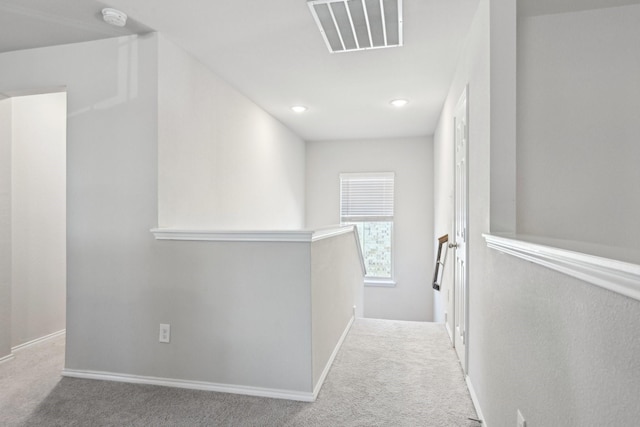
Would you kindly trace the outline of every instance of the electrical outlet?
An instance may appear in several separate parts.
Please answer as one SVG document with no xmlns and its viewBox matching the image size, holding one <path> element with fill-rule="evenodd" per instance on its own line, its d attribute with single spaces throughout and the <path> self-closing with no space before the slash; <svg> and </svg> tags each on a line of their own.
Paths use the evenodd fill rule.
<svg viewBox="0 0 640 427">
<path fill-rule="evenodd" d="M 170 324 L 160 324 L 159 338 L 159 342 L 164 343 L 169 343 L 170 341 Z"/>
<path fill-rule="evenodd" d="M 526 427 L 527 424 L 522 414 L 518 408 L 517 413 L 517 427 Z"/>
</svg>

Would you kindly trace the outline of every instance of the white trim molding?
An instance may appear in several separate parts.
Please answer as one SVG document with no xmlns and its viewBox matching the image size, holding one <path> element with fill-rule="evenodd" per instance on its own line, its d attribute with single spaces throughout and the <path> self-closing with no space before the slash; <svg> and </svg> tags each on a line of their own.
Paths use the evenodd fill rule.
<svg viewBox="0 0 640 427">
<path fill-rule="evenodd" d="M 39 344 L 52 339 L 56 338 L 65 334 L 67 329 L 64 329 L 35 339 L 18 345 L 11 348 L 11 353 L 3 357 L 0 357 L 0 364 L 7 362 L 15 358 L 14 352 L 18 352 L 34 345 Z"/>
<path fill-rule="evenodd" d="M 354 237 L 356 248 L 358 255 L 363 276 L 366 276 L 366 268 L 358 233 L 355 225 L 350 224 L 348 225 L 338 225 L 320 229 L 314 231 L 312 238 L 312 242 L 314 242 L 337 236 L 351 233 Z"/>
<path fill-rule="evenodd" d="M 0 357 L 0 364 L 7 362 L 15 358 L 14 354 L 12 353 L 9 354 L 3 357 Z"/>
<path fill-rule="evenodd" d="M 256 230 L 252 231 L 244 230 L 203 230 L 187 229 L 155 228 L 150 230 L 157 240 L 205 241 L 244 242 L 300 242 L 307 243 L 325 239 L 352 232 L 354 232 L 355 227 L 351 225 L 339 226 L 314 230 Z"/>
<path fill-rule="evenodd" d="M 362 250 L 363 250 L 360 241 L 359 234 L 355 225 L 349 225 L 350 228 L 351 226 L 351 231 L 354 237 L 355 241 L 356 248 L 359 258 L 362 274 L 364 278 L 367 275 L 366 268 L 364 257 Z"/>
<path fill-rule="evenodd" d="M 385 279 L 367 278 L 365 277 L 364 281 L 364 285 L 367 287 L 384 287 L 391 288 L 396 287 L 397 284 L 395 280 L 389 279 Z"/>
<path fill-rule="evenodd" d="M 336 236 L 355 232 L 355 225 L 347 225 L 343 226 L 336 226 L 328 228 L 324 228 L 313 231 L 312 240 L 313 242 Z"/>
<path fill-rule="evenodd" d="M 56 338 L 65 334 L 67 329 L 64 329 L 35 339 L 18 345 L 12 348 L 12 352 L 19 351 L 26 348 L 31 346 L 37 344 Z"/>
<path fill-rule="evenodd" d="M 154 235 L 157 240 L 203 241 L 245 242 L 312 242 L 313 231 L 308 230 L 260 231 L 225 231 L 203 230 L 169 229 L 155 228 L 150 230 Z"/>
<path fill-rule="evenodd" d="M 338 353 L 355 320 L 355 305 L 354 307 L 354 316 L 352 316 L 336 345 L 326 364 L 324 369 L 315 386 L 313 392 L 313 401 L 315 401 L 323 384 Z"/>
<path fill-rule="evenodd" d="M 127 383 L 152 385 L 217 392 L 263 397 L 293 400 L 299 401 L 310 402 L 315 400 L 313 393 L 309 392 L 265 388 L 207 382 L 143 376 L 84 370 L 63 369 L 62 375 L 66 377 L 111 381 Z"/>
<path fill-rule="evenodd" d="M 467 375 L 465 379 L 470 395 L 472 402 L 477 414 L 478 419 L 482 420 L 482 426 L 487 427 L 487 424 L 483 415 L 477 395 L 471 381 L 470 377 Z"/>
<path fill-rule="evenodd" d="M 588 254 L 524 240 L 516 235 L 503 236 L 492 234 L 483 234 L 489 248 L 541 265 L 603 288 L 640 301 L 640 265 Z"/>
<path fill-rule="evenodd" d="M 309 402 L 314 402 L 346 337 L 354 322 L 355 318 L 352 316 L 337 343 L 325 366 L 323 371 L 311 393 L 307 392 L 266 388 L 186 380 L 112 373 L 106 372 L 85 370 L 63 369 L 62 376 L 75 378 L 100 380 L 138 384 L 144 384 L 189 389 L 246 395 Z M 13 358 L 12 354 L 1 359 L 0 362 Z"/>
<path fill-rule="evenodd" d="M 238 242 L 276 242 L 311 243 L 345 234 L 352 233 L 354 235 L 363 275 L 367 275 L 364 260 L 359 241 L 358 234 L 354 225 L 339 225 L 315 230 L 260 230 L 256 231 L 232 230 L 224 230 L 220 231 L 212 230 L 179 229 L 165 228 L 154 228 L 150 230 L 156 240 L 193 241 Z"/>
</svg>

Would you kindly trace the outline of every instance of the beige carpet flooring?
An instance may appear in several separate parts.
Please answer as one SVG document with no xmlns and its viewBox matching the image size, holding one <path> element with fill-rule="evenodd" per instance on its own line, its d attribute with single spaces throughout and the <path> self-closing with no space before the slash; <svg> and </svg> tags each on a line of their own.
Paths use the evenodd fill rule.
<svg viewBox="0 0 640 427">
<path fill-rule="evenodd" d="M 359 319 L 354 324 L 337 356 L 316 402 L 310 403 L 163 387 L 59 377 L 64 361 L 64 337 L 58 338 L 17 351 L 15 360 L 0 364 L 0 426 L 408 426 L 477 427 L 478 423 L 467 419 L 476 417 L 461 369 L 442 324 Z"/>
</svg>

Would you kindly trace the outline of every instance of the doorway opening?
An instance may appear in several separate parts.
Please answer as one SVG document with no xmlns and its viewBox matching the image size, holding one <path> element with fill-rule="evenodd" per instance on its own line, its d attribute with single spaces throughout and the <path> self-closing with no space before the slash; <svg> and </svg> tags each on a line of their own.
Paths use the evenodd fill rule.
<svg viewBox="0 0 640 427">
<path fill-rule="evenodd" d="M 3 186 L 8 192 L 1 202 L 6 213 L 2 232 L 10 241 L 10 258 L 3 261 L 11 273 L 11 306 L 10 331 L 12 352 L 63 335 L 66 330 L 66 164 L 67 95 L 64 90 L 44 93 L 14 94 L 0 101 L 0 126 L 4 128 L 0 142 L 10 155 L 2 161 L 2 168 L 8 168 L 2 176 L 11 182 Z"/>
</svg>

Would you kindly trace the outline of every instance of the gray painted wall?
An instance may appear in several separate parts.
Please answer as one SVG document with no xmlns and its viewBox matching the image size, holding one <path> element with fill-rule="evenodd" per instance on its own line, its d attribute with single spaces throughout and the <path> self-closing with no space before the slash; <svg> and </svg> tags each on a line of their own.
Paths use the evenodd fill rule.
<svg viewBox="0 0 640 427">
<path fill-rule="evenodd" d="M 0 99 L 0 358 L 10 355 L 11 351 L 11 290 L 12 276 L 11 219 L 11 147 L 12 143 L 11 128 L 11 117 L 12 103 L 11 99 Z"/>
<path fill-rule="evenodd" d="M 0 54 L 2 92 L 66 86 L 68 91 L 67 146 L 67 337 L 66 367 L 101 369 L 131 367 L 134 353 L 153 360 L 152 349 L 139 349 L 145 335 L 143 320 L 155 316 L 140 307 L 147 303 L 154 307 L 152 271 L 154 244 L 153 236 L 147 231 L 157 222 L 157 153 L 156 149 L 157 131 L 157 40 L 155 35 L 130 37 Z M 157 326 L 149 334 L 157 338 Z"/>
<path fill-rule="evenodd" d="M 516 417 L 516 409 L 520 409 L 530 425 L 561 425 L 572 426 L 595 425 L 620 426 L 635 425 L 640 414 L 636 399 L 640 394 L 640 340 L 636 337 L 640 324 L 640 302 L 619 295 L 527 262 L 489 251 L 485 259 L 487 280 L 481 289 L 482 295 L 473 307 L 482 313 L 483 321 L 471 344 L 472 364 L 470 368 L 471 379 L 478 392 L 483 411 L 490 426 L 514 426 Z"/>
<path fill-rule="evenodd" d="M 152 280 L 136 292 L 147 297 L 134 300 L 130 297 L 117 306 L 100 310 L 104 319 L 112 318 L 114 311 L 124 314 L 127 325 L 138 322 L 131 335 L 139 339 L 134 352 L 124 346 L 112 351 L 116 366 L 105 360 L 99 362 L 109 371 L 266 388 L 310 392 L 312 388 L 311 367 L 311 330 L 310 243 L 155 242 Z M 157 343 L 158 323 L 170 323 L 172 327 L 172 343 L 167 345 Z M 136 310 L 126 314 L 127 305 Z M 86 360 L 96 366 L 96 359 Z"/>
<path fill-rule="evenodd" d="M 396 286 L 392 288 L 364 286 L 364 317 L 422 321 L 433 320 L 433 291 L 431 285 L 434 263 L 432 222 L 433 218 L 433 147 L 431 137 L 414 138 L 307 142 L 307 152 L 306 223 L 309 228 L 315 228 L 339 223 L 339 174 L 345 172 L 395 172 L 395 186 L 394 263 Z"/>
<path fill-rule="evenodd" d="M 344 332 L 347 325 L 354 316 L 354 306 L 361 304 L 363 275 L 355 234 L 349 233 L 332 238 L 319 240 L 311 244 L 311 303 L 312 335 L 313 385 L 316 386 L 338 341 Z"/>
<path fill-rule="evenodd" d="M 640 180 L 640 145 L 637 138 L 640 133 L 640 85 L 637 80 L 640 73 L 640 4 L 596 10 L 521 18 L 518 25 L 518 233 L 582 241 L 640 250 L 640 229 L 638 222 L 640 195 L 636 185 Z"/>
<path fill-rule="evenodd" d="M 66 369 L 85 371 L 98 371 L 297 391 L 313 391 L 311 319 L 311 245 L 307 243 L 203 242 L 156 241 L 149 231 L 158 221 L 158 36 L 153 34 L 0 54 L 0 92 L 66 86 L 68 97 L 67 160 L 67 330 Z M 159 323 L 172 324 L 171 344 L 158 343 Z M 11 334 L 4 328 L 0 332 L 3 340 Z M 243 121 L 243 110 L 237 110 L 239 123 Z M 279 163 L 264 165 L 279 170 Z"/>
<path fill-rule="evenodd" d="M 493 213 L 491 207 L 492 169 L 500 166 L 488 160 L 494 158 L 493 134 L 494 126 L 500 126 L 500 121 L 488 118 L 505 110 L 503 105 L 494 111 L 495 102 L 509 102 L 509 96 L 494 98 L 493 93 L 508 90 L 511 80 L 500 88 L 501 81 L 493 79 L 493 64 L 511 60 L 513 53 L 494 45 L 489 23 L 501 19 L 516 20 L 512 2 L 482 0 L 435 136 L 435 158 L 447 158 L 452 152 L 451 120 L 452 109 L 465 83 L 469 82 L 470 121 L 470 224 L 469 341 L 469 376 L 487 424 L 492 427 L 508 427 L 516 424 L 516 411 L 520 409 L 529 425 L 549 426 L 612 425 L 634 425 L 640 415 L 637 398 L 640 393 L 640 363 L 637 356 L 640 346 L 636 331 L 640 326 L 640 302 L 613 293 L 536 265 L 488 249 L 480 233 L 488 232 Z M 444 162 L 436 172 L 435 199 L 447 204 L 452 190 L 453 162 Z M 450 229 L 450 208 L 436 209 L 435 232 Z M 588 191 L 597 202 L 600 193 L 576 184 L 575 192 Z M 616 141 L 610 140 L 609 145 L 616 148 Z M 509 123 L 506 128 L 513 129 L 514 123 Z M 516 28 L 504 24 L 503 29 Z"/>
</svg>

